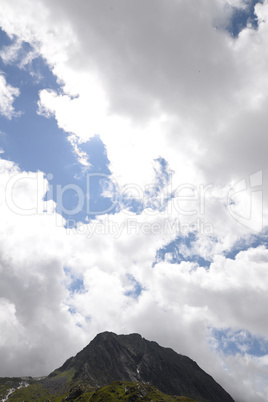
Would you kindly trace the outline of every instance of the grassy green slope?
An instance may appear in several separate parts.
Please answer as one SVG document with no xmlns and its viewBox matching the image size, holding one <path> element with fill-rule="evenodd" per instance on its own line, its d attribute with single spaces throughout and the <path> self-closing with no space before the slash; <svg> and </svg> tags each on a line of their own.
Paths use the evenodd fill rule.
<svg viewBox="0 0 268 402">
<path fill-rule="evenodd" d="M 11 394 L 8 400 L 13 401 L 24 401 L 26 402 L 31 401 L 46 402 L 51 401 L 60 402 L 69 395 L 70 390 L 74 383 L 72 381 L 74 373 L 67 371 L 56 376 L 52 378 L 47 377 L 42 379 L 38 381 L 33 381 L 28 387 L 24 387 L 16 390 L 15 392 Z"/>
<path fill-rule="evenodd" d="M 86 393 L 82 396 L 81 401 L 103 402 L 130 401 L 156 401 L 171 402 L 175 401 L 186 402 L 196 402 L 190 399 L 182 397 L 175 397 L 169 396 L 161 392 L 154 387 L 149 385 L 137 382 L 134 383 L 118 381 L 97 390 L 92 394 L 86 395 Z"/>
<path fill-rule="evenodd" d="M 135 402 L 136 401 L 171 402 L 175 401 L 180 402 L 198 402 L 188 398 L 171 396 L 162 393 L 154 387 L 149 385 L 138 382 L 132 383 L 133 382 L 118 381 L 106 386 L 99 388 L 93 388 L 84 383 L 72 381 L 72 373 L 66 372 L 53 378 L 48 378 L 34 382 L 27 387 L 21 388 L 17 390 L 7 400 L 21 402 L 35 401 L 42 402 L 62 402 L 63 400 L 70 401 L 112 402 L 123 401 Z"/>
</svg>

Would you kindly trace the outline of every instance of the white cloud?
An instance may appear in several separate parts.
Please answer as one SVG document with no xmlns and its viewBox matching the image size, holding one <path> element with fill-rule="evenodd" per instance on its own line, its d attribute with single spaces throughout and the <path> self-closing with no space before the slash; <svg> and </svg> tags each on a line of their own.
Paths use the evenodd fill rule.
<svg viewBox="0 0 268 402">
<path fill-rule="evenodd" d="M 265 387 L 258 388 L 258 384 L 264 374 L 260 374 L 262 363 L 249 356 L 250 366 L 246 366 L 245 359 L 239 356 L 231 358 L 215 353 L 209 342 L 209 327 L 243 329 L 268 340 L 268 330 L 265 317 L 267 298 L 267 250 L 263 247 L 240 252 L 234 261 L 217 255 L 214 259 L 210 269 L 206 270 L 193 263 L 185 262 L 178 264 L 160 262 L 152 268 L 157 250 L 165 244 L 175 238 L 176 234 L 164 231 L 167 215 L 150 216 L 145 210 L 140 216 L 124 211 L 114 215 L 104 216 L 77 229 L 64 229 L 63 224 L 51 206 L 48 213 L 42 211 L 47 207 L 43 198 L 48 184 L 41 173 L 21 172 L 13 163 L 2 160 L 0 180 L 1 194 L 8 183 L 7 200 L 1 199 L 0 211 L 2 223 L 0 233 L 1 279 L 1 335 L 2 375 L 45 374 L 63 362 L 65 358 L 76 352 L 97 333 L 106 329 L 118 332 L 139 332 L 149 339 L 153 339 L 193 358 L 239 400 L 248 401 L 256 393 L 260 401 L 267 400 L 267 391 Z M 144 290 L 136 297 L 126 295 L 130 291 L 129 275 L 136 279 Z M 66 285 L 71 286 L 71 277 L 83 279 L 84 287 L 79 291 L 68 291 Z M 243 388 L 235 386 L 243 373 Z M 36 206 L 39 214 L 29 215 L 29 210 Z M 20 207 L 20 214 L 12 212 L 15 206 Z M 116 239 L 112 227 L 120 231 Z M 250 372 L 252 367 L 256 367 L 254 375 Z M 70 274 L 65 274 L 65 266 Z M 110 225 L 104 226 L 107 219 Z M 12 357 L 15 349 L 16 359 Z"/>
<path fill-rule="evenodd" d="M 148 338 L 157 340 L 161 344 L 168 344 L 181 353 L 187 354 L 196 360 L 217 379 L 232 393 L 236 400 L 249 401 L 255 396 L 259 401 L 265 401 L 268 395 L 264 382 L 260 388 L 259 383 L 267 373 L 267 369 L 263 366 L 263 375 L 259 372 L 262 366 L 253 356 L 247 356 L 247 361 L 241 356 L 227 357 L 214 355 L 208 346 L 209 327 L 245 329 L 253 334 L 260 334 L 268 340 L 268 329 L 265 317 L 267 298 L 267 251 L 262 247 L 239 253 L 235 261 L 221 257 L 216 258 L 209 271 L 190 263 L 173 264 L 161 263 L 152 268 L 139 262 L 135 265 L 130 265 L 131 257 L 124 262 L 123 255 L 129 254 L 129 250 L 115 242 L 109 255 L 117 256 L 109 262 L 98 260 L 99 266 L 92 266 L 90 260 L 85 276 L 85 292 L 74 296 L 72 302 L 80 316 L 84 317 L 89 313 L 90 321 L 85 326 L 89 328 L 95 327 L 99 332 L 106 328 L 121 332 L 131 330 L 141 332 Z M 129 264 L 127 271 L 132 273 L 145 289 L 136 301 L 125 296 L 123 286 L 124 264 Z M 99 247 L 111 250 L 111 245 L 106 243 Z M 222 368 L 222 364 L 229 369 L 225 373 Z M 237 389 L 236 383 L 244 384 Z M 252 370 L 256 366 L 256 371 Z"/>
<path fill-rule="evenodd" d="M 79 2 L 75 6 L 65 2 L 62 13 L 57 12 L 62 3 L 50 5 L 39 2 L 38 7 L 44 8 L 42 15 L 47 15 L 49 19 L 36 19 L 37 7 L 31 7 L 32 12 L 14 25 L 13 12 L 6 3 L 7 15 L 12 16 L 1 23 L 8 32 L 18 31 L 24 40 L 29 40 L 34 45 L 38 40 L 40 53 L 44 56 L 63 85 L 64 94 L 43 90 L 40 94 L 40 112 L 47 116 L 55 116 L 60 127 L 77 137 L 77 141 L 85 141 L 97 133 L 105 143 L 112 173 L 121 185 L 132 183 L 143 186 L 153 181 L 153 160 L 161 156 L 166 159 L 174 172 L 173 179 L 174 183 L 208 184 L 228 188 L 228 184 L 239 180 L 259 170 L 266 172 L 266 97 L 267 92 L 266 77 L 266 24 L 262 22 L 258 31 L 246 28 L 237 40 L 231 39 L 226 33 L 213 27 L 213 22 L 223 14 L 224 2 L 200 2 L 197 9 L 191 2 L 171 2 L 168 7 L 161 2 L 155 2 L 151 7 L 154 13 L 139 12 L 141 4 L 137 1 L 134 6 L 123 7 L 119 0 L 112 10 L 105 1 L 101 7 L 94 2 L 86 4 Z M 266 4 L 257 6 L 258 18 L 263 21 Z M 56 15 L 61 15 L 56 28 L 55 23 Z M 84 164 L 85 160 L 77 151 L 78 157 Z M 47 47 L 53 36 L 53 47 Z M 101 22 L 98 17 L 100 11 L 103 15 Z M 192 24 L 185 23 L 188 19 Z"/>
<path fill-rule="evenodd" d="M 178 212 L 178 197 L 170 199 L 163 212 L 146 209 L 138 216 L 125 210 L 111 216 L 103 216 L 75 230 L 66 231 L 52 204 L 48 214 L 30 215 L 29 211 L 41 202 L 46 188 L 36 189 L 36 175 L 30 172 L 21 172 L 10 162 L 1 162 L 2 195 L 8 180 L 15 174 L 22 178 L 14 188 L 15 206 L 27 208 L 29 216 L 14 215 L 2 199 L 0 236 L 1 246 L 2 305 L 10 311 L 10 322 L 3 313 L 6 335 L 16 328 L 22 337 L 11 339 L 17 349 L 17 362 L 10 360 L 11 353 L 5 337 L 2 344 L 6 371 L 2 375 L 22 373 L 18 361 L 36 374 L 59 365 L 59 360 L 77 350 L 97 332 L 109 329 L 118 332 L 139 332 L 195 359 L 241 401 L 267 401 L 268 392 L 263 379 L 267 372 L 264 360 L 242 356 L 225 357 L 209 348 L 209 327 L 241 329 L 268 339 L 268 330 L 265 313 L 267 302 L 267 250 L 263 247 L 240 252 L 234 261 L 224 257 L 223 252 L 232 248 L 237 241 L 251 235 L 251 228 L 239 224 L 228 212 L 228 194 L 231 187 L 245 177 L 248 187 L 252 173 L 262 171 L 264 196 L 263 215 L 267 214 L 267 140 L 266 136 L 267 118 L 267 1 L 255 7 L 260 23 L 259 30 L 244 29 L 236 40 L 213 26 L 222 15 L 225 2 L 204 0 L 195 3 L 188 1 L 155 1 L 126 3 L 120 0 L 113 3 L 89 1 L 12 1 L 3 0 L 0 12 L 0 23 L 10 36 L 16 34 L 23 41 L 27 41 L 43 56 L 63 87 L 62 94 L 48 89 L 40 91 L 39 112 L 47 117 L 55 116 L 59 126 L 69 133 L 79 158 L 87 164 L 79 145 L 98 133 L 106 146 L 112 174 L 122 190 L 129 184 L 143 191 L 145 185 L 156 184 L 155 159 L 164 157 L 173 173 L 172 191 L 185 182 L 200 190 L 200 185 L 212 185 L 205 199 L 205 212 L 191 215 L 183 214 L 181 209 L 189 210 L 197 208 L 200 200 L 182 202 Z M 212 224 L 213 234 L 199 233 L 191 249 L 180 249 L 187 259 L 194 253 L 213 262 L 208 270 L 190 262 L 174 264 L 164 261 L 152 268 L 157 250 L 176 238 L 177 233 L 164 230 L 167 220 L 173 223 L 178 217 L 189 227 L 200 217 Z M 68 292 L 65 266 L 73 276 L 84 279 L 84 292 Z M 137 299 L 127 295 L 129 273 L 139 282 L 144 290 Z M 252 199 L 247 190 L 236 200 L 238 205 Z M 14 114 L 12 103 L 17 93 L 12 90 L 6 113 Z M 229 2 L 242 7 L 244 2 Z M 259 202 L 255 206 L 258 211 L 262 207 Z M 170 191 L 166 182 L 163 191 Z M 161 229 L 155 233 L 153 224 Z M 0 76 L 5 89 L 4 76 Z M 71 305 L 73 314 L 67 311 Z"/>
<path fill-rule="evenodd" d="M 5 46 L 1 49 L 0 54 L 0 56 L 2 60 L 5 64 L 13 63 L 13 62 L 17 61 L 19 54 L 20 49 L 21 51 L 21 44 L 22 46 L 20 39 L 18 38 L 19 39 L 15 40 L 13 44 L 9 46 Z"/>
<path fill-rule="evenodd" d="M 55 367 L 55 360 L 59 366 L 65 358 L 66 347 L 74 352 L 77 346 L 73 342 L 77 329 L 63 303 L 68 294 L 64 285 L 65 277 L 64 271 L 65 255 L 64 237 L 65 231 L 62 227 L 56 225 L 56 215 L 53 211 L 53 207 L 42 200 L 48 185 L 41 173 L 21 172 L 13 163 L 0 159 L 0 187 L 1 191 L 0 208 L 1 221 L 0 236 L 0 269 L 1 281 L 0 286 L 1 354 L 3 358 L 0 370 L 0 375 L 26 375 L 34 372 L 38 375 L 47 373 Z M 63 338 L 64 342 L 59 341 L 55 350 L 50 345 L 55 341 L 55 334 L 58 339 Z M 79 347 L 84 346 L 83 334 L 81 334 L 78 343 Z M 32 208 L 37 208 L 39 213 L 28 214 Z M 48 206 L 49 213 L 42 212 Z"/>
<path fill-rule="evenodd" d="M 7 83 L 4 75 L 0 73 L 0 114 L 4 116 L 9 119 L 20 114 L 19 112 L 16 112 L 13 106 L 13 101 L 14 103 L 15 98 L 19 96 L 20 92 L 18 88 L 13 87 Z"/>
</svg>

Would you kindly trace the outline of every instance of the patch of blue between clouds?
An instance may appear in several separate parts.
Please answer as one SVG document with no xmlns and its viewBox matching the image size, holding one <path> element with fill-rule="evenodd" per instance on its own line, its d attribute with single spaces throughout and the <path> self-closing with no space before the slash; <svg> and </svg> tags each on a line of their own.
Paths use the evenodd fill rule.
<svg viewBox="0 0 268 402">
<path fill-rule="evenodd" d="M 154 170 L 155 172 L 156 179 L 156 183 L 154 187 L 154 190 L 155 194 L 159 194 L 168 183 L 170 182 L 173 172 L 169 167 L 168 163 L 164 158 L 160 157 L 156 159 L 155 158 L 155 163 L 156 161 L 157 165 Z M 168 197 L 163 199 L 166 203 L 168 201 Z"/>
<path fill-rule="evenodd" d="M 141 294 L 143 290 L 145 290 L 140 283 L 136 280 L 134 276 L 130 274 L 127 274 L 127 278 L 131 285 L 132 289 L 126 292 L 125 293 L 126 296 L 131 297 L 135 299 L 139 299 L 138 298 Z"/>
<path fill-rule="evenodd" d="M 174 197 L 174 194 L 164 190 L 169 188 L 167 187 L 171 180 L 174 172 L 170 169 L 167 161 L 164 158 L 160 157 L 155 159 L 156 167 L 154 168 L 155 174 L 155 184 L 152 189 L 148 191 L 145 195 L 149 202 L 146 206 L 156 210 L 162 211 L 166 208 L 168 201 Z"/>
<path fill-rule="evenodd" d="M 84 283 L 83 279 L 80 278 L 75 276 L 72 274 L 70 269 L 66 267 L 64 268 L 65 276 L 66 274 L 68 285 L 67 283 L 67 288 L 70 292 L 71 293 L 76 293 L 74 292 L 83 293 L 85 290 Z"/>
<path fill-rule="evenodd" d="M 30 66 L 23 68 L 18 67 L 20 60 L 10 64 L 4 64 L 0 58 L 0 69 L 5 75 L 7 83 L 20 89 L 20 95 L 13 103 L 15 110 L 22 112 L 21 116 L 10 119 L 0 116 L 0 146 L 4 151 L 2 158 L 15 162 L 21 170 L 37 172 L 35 171 L 43 171 L 49 180 L 49 191 L 45 198 L 54 200 L 57 204 L 57 210 L 67 221 L 67 225 L 73 226 L 78 222 L 86 222 L 94 217 L 100 212 L 111 209 L 111 199 L 102 195 L 103 177 L 110 176 L 109 165 L 105 147 L 98 135 L 81 145 L 81 150 L 87 153 L 91 166 L 86 172 L 78 161 L 72 146 L 68 140 L 68 134 L 59 128 L 54 118 L 46 118 L 37 114 L 39 95 L 39 91 L 43 89 L 52 89 L 59 93 L 63 92 L 56 79 L 43 59 L 40 57 L 33 60 Z M 14 42 L 0 29 L 0 47 L 7 46 Z M 77 188 L 81 189 L 84 196 L 83 202 L 75 215 L 73 213 L 79 203 Z M 27 54 L 31 49 L 30 44 L 24 43 L 20 52 L 20 56 Z M 97 174 L 91 180 L 87 179 L 90 173 Z"/>
<path fill-rule="evenodd" d="M 216 349 L 223 352 L 226 355 L 233 355 L 240 354 L 244 355 L 247 354 L 259 357 L 263 356 L 268 354 L 268 341 L 261 337 L 257 336 L 253 336 L 249 331 L 243 330 L 234 331 L 230 329 L 219 329 L 211 328 L 210 333 L 216 342 Z M 213 341 L 214 348 L 215 345 Z"/>
<path fill-rule="evenodd" d="M 153 210 L 163 211 L 166 207 L 168 202 L 174 195 L 168 193 L 165 189 L 171 179 L 173 173 L 170 169 L 167 161 L 164 158 L 160 157 L 154 160 L 155 165 L 154 170 L 155 178 L 153 183 L 152 183 L 144 189 L 137 189 L 137 198 L 126 196 L 128 195 L 123 195 L 120 199 L 119 203 L 121 208 L 126 208 L 137 215 L 141 214 L 145 210 L 143 209 L 149 208 Z M 132 189 L 134 193 L 136 188 L 135 183 Z"/>
<path fill-rule="evenodd" d="M 232 247 L 232 249 L 224 253 L 225 257 L 234 260 L 239 252 L 248 250 L 250 248 L 254 248 L 264 245 L 267 249 L 268 247 L 268 230 L 266 229 L 262 234 L 250 235 L 252 236 L 241 239 Z"/>
<path fill-rule="evenodd" d="M 167 259 L 169 263 L 174 264 L 181 263 L 179 262 L 185 261 L 197 263 L 201 267 L 208 269 L 210 266 L 211 262 L 203 258 L 194 251 L 194 244 L 197 240 L 197 236 L 195 233 L 191 233 L 187 236 L 179 236 L 174 240 L 157 251 L 154 263 L 153 264 L 153 268 L 157 264 Z"/>
<path fill-rule="evenodd" d="M 254 30 L 258 28 L 258 20 L 256 15 L 254 11 L 255 5 L 258 3 L 262 4 L 264 2 L 262 1 L 256 0 L 246 1 L 247 6 L 245 8 L 241 8 L 233 7 L 232 8 L 231 18 L 230 18 L 226 28 L 229 33 L 234 37 L 238 37 L 239 33 L 250 24 Z"/>
<path fill-rule="evenodd" d="M 78 222 L 86 223 L 93 219 L 95 219 L 97 215 L 116 212 L 114 201 L 109 197 L 103 196 L 104 182 L 109 181 L 110 173 L 108 166 L 109 162 L 107 158 L 106 148 L 97 134 L 87 142 L 81 145 L 80 149 L 88 155 L 91 166 L 84 170 L 76 160 L 72 168 L 68 177 L 68 181 L 56 181 L 54 176 L 49 182 L 49 190 L 45 199 L 54 199 L 57 203 L 57 212 L 66 218 L 67 221 L 66 226 L 70 228 L 75 227 Z"/>
</svg>

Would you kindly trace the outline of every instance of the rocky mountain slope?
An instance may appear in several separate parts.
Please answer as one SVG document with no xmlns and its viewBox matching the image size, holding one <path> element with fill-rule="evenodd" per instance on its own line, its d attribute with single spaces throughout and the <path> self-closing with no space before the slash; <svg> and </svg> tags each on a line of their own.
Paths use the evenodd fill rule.
<svg viewBox="0 0 268 402">
<path fill-rule="evenodd" d="M 170 348 L 166 348 L 159 346 L 156 342 L 152 342 L 142 338 L 139 334 L 123 335 L 119 335 L 109 332 L 105 332 L 96 336 L 91 343 L 74 357 L 67 360 L 62 367 L 57 370 L 49 376 L 52 377 L 60 373 L 74 371 L 74 379 L 79 379 L 93 386 L 98 387 L 104 386 L 118 380 L 125 381 L 137 381 L 147 383 L 156 387 L 165 394 L 184 396 L 195 399 L 200 402 L 233 402 L 232 398 L 212 377 L 207 374 L 193 361 L 188 357 L 178 354 Z"/>
<path fill-rule="evenodd" d="M 0 400 L 21 401 L 59 402 L 66 401 L 144 401 L 219 402 L 234 402 L 230 395 L 195 363 L 188 357 L 178 354 L 171 349 L 162 347 L 155 342 L 148 341 L 138 334 L 124 335 L 119 335 L 109 332 L 105 332 L 96 336 L 93 341 L 74 357 L 70 358 L 58 369 L 53 372 L 47 377 L 36 379 L 31 378 L 23 379 L 0 379 Z"/>
</svg>

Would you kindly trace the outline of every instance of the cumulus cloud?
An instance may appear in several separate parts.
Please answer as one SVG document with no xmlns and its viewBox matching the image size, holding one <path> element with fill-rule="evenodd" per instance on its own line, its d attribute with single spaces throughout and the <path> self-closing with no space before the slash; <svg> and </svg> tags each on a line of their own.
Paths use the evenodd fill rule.
<svg viewBox="0 0 268 402">
<path fill-rule="evenodd" d="M 31 42 L 33 46 L 38 42 L 38 50 L 47 61 L 63 85 L 64 92 L 59 94 L 50 90 L 40 91 L 39 112 L 47 116 L 55 116 L 59 126 L 82 142 L 98 133 L 106 146 L 111 170 L 114 176 L 122 185 L 133 182 L 142 186 L 153 181 L 153 160 L 160 156 L 166 159 L 174 172 L 173 179 L 176 183 L 210 183 L 224 187 L 259 170 L 266 171 L 266 99 L 267 95 L 266 74 L 266 25 L 264 17 L 266 4 L 255 6 L 260 25 L 256 32 L 249 27 L 244 29 L 235 41 L 224 31 L 216 28 L 216 22 L 224 13 L 224 1 L 213 2 L 205 0 L 194 5 L 190 2 L 170 2 L 168 6 L 160 1 L 145 5 L 138 2 L 127 7 L 119 1 L 112 7 L 106 1 L 100 5 L 93 1 L 86 4 L 79 2 L 74 6 L 71 2 L 38 4 L 47 18 L 36 17 L 37 6 L 31 8 L 33 13 L 15 21 L 8 3 L 3 5 L 9 18 L 1 23 L 8 32 L 18 31 L 22 38 Z M 79 159 L 84 160 L 76 149 Z"/>
<path fill-rule="evenodd" d="M 12 45 L 3 47 L 0 52 L 0 56 L 2 60 L 5 64 L 8 64 L 17 61 L 20 49 L 21 49 L 21 43 L 20 39 L 17 39 Z"/>
<path fill-rule="evenodd" d="M 166 221 L 173 218 L 169 215 L 151 215 L 145 211 L 138 216 L 128 211 L 102 216 L 95 220 L 72 229 L 64 228 L 64 221 L 55 211 L 55 204 L 49 205 L 43 200 L 48 184 L 42 173 L 22 172 L 13 163 L 1 160 L 1 187 L 6 189 L 6 197 L 1 199 L 1 229 L 0 233 L 1 277 L 1 348 L 3 359 L 2 375 L 45 374 L 63 362 L 65 358 L 76 352 L 97 333 L 107 329 L 117 332 L 138 332 L 193 358 L 236 396 L 244 401 L 250 400 L 254 389 L 258 389 L 258 399 L 263 402 L 267 396 L 265 387 L 258 388 L 259 370 L 267 370 L 252 356 L 247 356 L 251 367 L 259 367 L 253 376 L 243 357 L 233 358 L 216 353 L 210 346 L 210 328 L 223 328 L 244 329 L 255 335 L 268 339 L 268 331 L 265 318 L 265 307 L 267 303 L 267 250 L 262 246 L 241 252 L 232 260 L 222 256 L 214 257 L 209 271 L 195 263 L 183 262 L 176 264 L 160 262 L 153 266 L 157 250 L 175 238 L 178 233 L 166 231 Z M 82 287 L 72 289 L 72 280 L 80 279 Z M 243 387 L 236 388 L 237 381 L 241 376 L 240 365 L 243 373 Z M 140 290 L 135 294 L 135 283 L 139 284 Z"/>
<path fill-rule="evenodd" d="M 264 379 L 267 375 L 266 356 L 258 359 L 250 355 L 227 356 L 212 347 L 211 328 L 243 330 L 267 340 L 268 336 L 265 314 L 267 302 L 267 250 L 262 246 L 242 251 L 233 260 L 225 256 L 239 241 L 252 235 L 261 215 L 266 225 L 267 207 L 267 135 L 267 0 L 255 7 L 259 23 L 257 31 L 247 26 L 236 39 L 217 27 L 227 25 L 230 9 L 225 11 L 226 4 L 244 8 L 245 1 L 202 0 L 197 3 L 187 1 L 137 1 L 129 3 L 119 0 L 113 2 L 51 1 L 3 0 L 0 12 L 0 24 L 10 36 L 16 34 L 46 60 L 62 87 L 61 92 L 45 89 L 39 93 L 39 113 L 48 118 L 55 117 L 59 127 L 68 132 L 78 158 L 87 168 L 89 163 L 79 146 L 97 133 L 106 146 L 112 177 L 118 185 L 117 190 L 152 196 L 154 203 L 146 203 L 138 215 L 121 205 L 121 210 L 111 215 L 105 215 L 71 229 L 66 229 L 52 202 L 45 204 L 43 198 L 47 188 L 42 173 L 22 172 L 11 162 L 1 161 L 1 195 L 6 192 L 7 198 L 1 201 L 0 255 L 2 280 L 0 306 L 4 328 L 1 343 L 5 364 L 2 375 L 29 374 L 21 369 L 33 370 L 30 374 L 45 374 L 75 352 L 98 332 L 109 329 L 118 332 L 138 332 L 193 358 L 226 387 L 238 401 L 266 401 L 268 396 Z M 180 237 L 186 237 L 190 232 L 196 235 L 191 248 L 180 246 L 180 252 L 186 260 L 172 265 L 167 254 L 166 261 L 156 261 L 157 251 Z M 165 180 L 157 197 L 147 189 L 158 187 L 155 160 L 165 160 L 171 177 Z M 190 261 L 195 254 L 211 262 L 209 269 Z M 197 219 L 206 221 L 213 230 L 208 233 L 196 228 Z M 19 93 L 10 90 L 7 117 L 13 116 L 12 101 Z M 7 343 L 9 333 L 17 355 L 16 363 Z M 72 290 L 72 281 L 78 278 L 83 285 L 80 289 Z M 170 230 L 178 220 L 187 231 Z M 140 287 L 139 293 L 132 289 L 129 274 Z M 168 194 L 163 209 L 156 203 Z M 4 88 L 8 88 L 4 76 L 0 76 Z"/>
<path fill-rule="evenodd" d="M 5 76 L 0 72 L 0 114 L 4 116 L 9 119 L 13 117 L 17 116 L 21 113 L 15 111 L 13 104 L 15 98 L 19 96 L 20 92 L 18 88 L 13 87 L 7 83 Z"/>
<path fill-rule="evenodd" d="M 125 258 L 134 247 L 128 249 L 120 245 L 125 236 L 123 234 L 119 242 L 107 243 L 100 239 L 99 249 L 111 250 L 108 255 L 116 255 L 116 259 L 107 262 L 105 257 L 94 262 L 88 261 L 89 265 L 85 271 L 83 292 L 75 294 L 70 302 L 75 310 L 81 325 L 90 328 L 94 327 L 100 331 L 106 328 L 122 332 L 129 330 L 138 331 L 162 344 L 167 343 L 181 353 L 187 354 L 196 360 L 224 385 L 234 396 L 236 400 L 247 401 L 254 397 L 263 402 L 267 396 L 264 378 L 267 374 L 267 367 L 252 355 L 234 357 L 214 354 L 209 347 L 210 328 L 226 329 L 230 328 L 247 330 L 254 336 L 260 336 L 268 340 L 268 330 L 265 318 L 265 306 L 267 302 L 267 250 L 262 247 L 242 252 L 233 260 L 222 257 L 216 258 L 208 271 L 193 263 L 170 264 L 166 262 L 159 263 L 153 268 L 148 264 Z M 126 297 L 124 290 L 124 277 L 126 270 L 126 264 L 128 264 L 127 270 L 142 284 L 143 289 L 137 299 Z M 251 368 L 259 366 L 257 370 L 252 372 Z M 88 323 L 83 320 L 88 314 Z M 79 261 L 80 270 L 84 264 Z M 240 385 L 237 390 L 237 380 Z"/>
<path fill-rule="evenodd" d="M 0 268 L 1 282 L 0 286 L 1 326 L 1 354 L 5 363 L 1 365 L 0 375 L 26 375 L 34 372 L 38 375 L 53 370 L 55 358 L 59 365 L 65 357 L 65 347 L 72 350 L 73 337 L 76 332 L 76 328 L 69 316 L 68 309 L 63 302 L 66 296 L 64 265 L 64 244 L 62 236 L 63 228 L 55 226 L 56 218 L 51 200 L 48 204 L 42 200 L 48 184 L 41 173 L 22 172 L 11 162 L 0 160 L 0 185 L 1 189 L 0 210 L 2 223 L 0 231 Z M 54 351 L 49 347 L 55 335 L 55 330 L 64 340 L 65 346 L 60 342 Z M 46 350 L 46 358 L 41 350 Z M 50 212 L 43 212 L 44 208 Z M 7 343 L 10 347 L 6 348 Z"/>
</svg>

